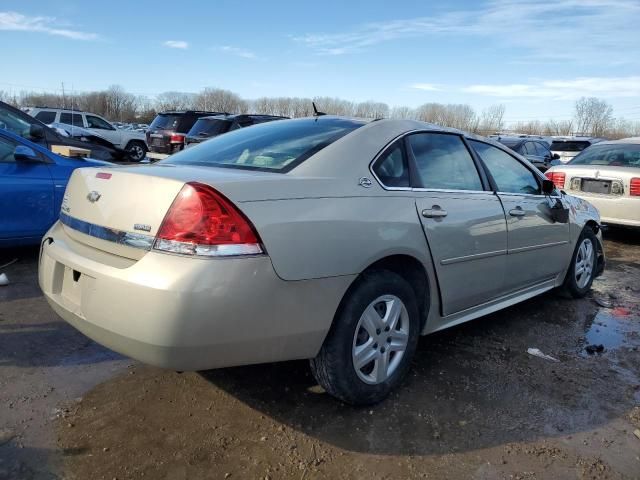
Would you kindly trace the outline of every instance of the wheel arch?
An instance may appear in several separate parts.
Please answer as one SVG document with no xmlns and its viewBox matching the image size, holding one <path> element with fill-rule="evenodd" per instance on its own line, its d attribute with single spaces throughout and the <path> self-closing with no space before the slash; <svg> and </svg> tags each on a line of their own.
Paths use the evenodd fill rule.
<svg viewBox="0 0 640 480">
<path fill-rule="evenodd" d="M 334 317 L 334 322 L 342 308 L 344 303 L 352 291 L 370 272 L 374 271 L 385 270 L 390 271 L 402 277 L 409 283 L 415 294 L 420 316 L 420 330 L 423 330 L 429 314 L 432 291 L 428 273 L 424 264 L 414 256 L 403 254 L 391 254 L 375 261 L 369 265 L 354 279 L 345 292 L 339 304 Z"/>
</svg>

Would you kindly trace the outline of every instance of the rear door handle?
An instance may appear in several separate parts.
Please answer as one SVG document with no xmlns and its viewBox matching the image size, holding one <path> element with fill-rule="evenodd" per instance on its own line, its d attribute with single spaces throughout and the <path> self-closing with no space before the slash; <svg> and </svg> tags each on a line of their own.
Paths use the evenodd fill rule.
<svg viewBox="0 0 640 480">
<path fill-rule="evenodd" d="M 423 217 L 428 218 L 442 218 L 447 216 L 447 211 L 442 209 L 437 205 L 435 205 L 430 209 L 425 209 L 421 212 Z"/>
<path fill-rule="evenodd" d="M 518 217 L 522 217 L 526 215 L 526 212 L 519 206 L 518 206 L 515 208 L 510 210 L 509 213 L 511 216 Z"/>
</svg>

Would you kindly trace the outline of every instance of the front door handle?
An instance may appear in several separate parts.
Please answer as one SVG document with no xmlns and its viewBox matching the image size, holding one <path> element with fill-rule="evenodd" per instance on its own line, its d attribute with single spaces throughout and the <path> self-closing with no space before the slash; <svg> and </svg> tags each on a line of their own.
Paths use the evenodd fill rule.
<svg viewBox="0 0 640 480">
<path fill-rule="evenodd" d="M 526 212 L 519 206 L 518 206 L 513 209 L 510 210 L 509 213 L 511 216 L 518 217 L 522 217 L 526 215 Z"/>
<path fill-rule="evenodd" d="M 428 218 L 442 218 L 447 216 L 447 211 L 442 209 L 438 205 L 434 205 L 431 209 L 425 209 L 421 212 L 423 217 Z"/>
</svg>

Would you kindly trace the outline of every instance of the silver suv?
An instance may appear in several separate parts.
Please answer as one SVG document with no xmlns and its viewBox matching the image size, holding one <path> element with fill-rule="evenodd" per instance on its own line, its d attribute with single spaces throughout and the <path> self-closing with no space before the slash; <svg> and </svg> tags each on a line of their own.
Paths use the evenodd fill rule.
<svg viewBox="0 0 640 480">
<path fill-rule="evenodd" d="M 144 133 L 134 131 L 118 129 L 108 121 L 102 117 L 93 113 L 80 111 L 76 110 L 44 107 L 29 107 L 24 110 L 37 119 L 46 124 L 59 123 L 70 125 L 87 129 L 106 139 L 116 147 L 125 151 L 131 161 L 140 161 L 144 159 L 148 150 Z"/>
</svg>

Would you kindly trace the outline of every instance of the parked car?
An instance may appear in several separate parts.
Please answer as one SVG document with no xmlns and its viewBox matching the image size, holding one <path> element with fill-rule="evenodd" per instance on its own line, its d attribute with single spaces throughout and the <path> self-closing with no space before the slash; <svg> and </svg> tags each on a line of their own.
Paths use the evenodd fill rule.
<svg viewBox="0 0 640 480">
<path fill-rule="evenodd" d="M 202 142 L 208 139 L 233 130 L 262 123 L 279 120 L 288 119 L 289 117 L 280 116 L 249 114 L 227 114 L 223 115 L 202 117 L 196 121 L 185 137 L 185 148 Z"/>
<path fill-rule="evenodd" d="M 549 144 L 544 139 L 544 137 L 518 136 L 490 136 L 499 142 L 525 157 L 541 171 L 545 172 L 551 165 L 552 160 L 561 158 L 550 150 Z"/>
<path fill-rule="evenodd" d="M 173 154 L 183 149 L 186 135 L 200 117 L 219 115 L 224 115 L 224 112 L 216 112 L 196 111 L 190 110 L 188 111 L 170 111 L 159 113 L 146 131 L 147 142 L 151 152 L 165 154 Z"/>
<path fill-rule="evenodd" d="M 86 137 L 72 137 L 63 129 L 59 131 L 48 126 L 24 112 L 3 102 L 0 102 L 0 129 L 5 129 L 45 148 L 50 149 L 56 146 L 66 146 L 87 149 L 91 151 L 91 158 L 107 161 L 121 161 L 125 153 L 106 140 L 93 141 Z"/>
<path fill-rule="evenodd" d="M 38 244 L 46 232 L 57 219 L 67 182 L 73 170 L 81 167 L 110 165 L 105 162 L 89 159 L 74 159 L 60 156 L 47 149 L 5 130 L 0 130 L 0 210 L 1 214 L 0 229 L 0 247 L 33 244 Z"/>
<path fill-rule="evenodd" d="M 145 135 L 139 132 L 125 130 L 118 128 L 102 117 L 92 113 L 77 110 L 41 107 L 30 107 L 24 110 L 37 119 L 47 124 L 56 123 L 61 123 L 87 129 L 99 135 L 112 143 L 118 148 L 126 152 L 129 160 L 134 161 L 140 161 L 144 159 L 148 150 Z"/>
<path fill-rule="evenodd" d="M 596 143 L 603 141 L 604 139 L 594 137 L 580 136 L 553 136 L 550 148 L 555 157 L 556 154 L 558 160 L 562 163 L 568 163 L 583 150 Z"/>
<path fill-rule="evenodd" d="M 87 143 L 87 142 L 104 146 L 111 149 L 117 150 L 115 146 L 110 141 L 91 130 L 71 125 L 60 123 L 53 123 L 48 126 L 65 136 L 75 138 L 84 142 Z"/>
<path fill-rule="evenodd" d="M 603 223 L 636 227 L 640 227 L 640 136 L 614 141 L 603 141 L 591 146 L 584 150 L 567 164 L 553 167 L 546 174 L 559 188 L 564 189 L 573 195 L 587 200 L 599 210 Z"/>
<path fill-rule="evenodd" d="M 588 202 L 559 192 L 531 163 L 497 142 L 462 132 L 412 120 L 367 121 L 328 116 L 271 122 L 229 132 L 150 166 L 76 170 L 67 188 L 65 209 L 42 243 L 38 281 L 49 303 L 64 319 L 101 344 L 149 364 L 179 370 L 197 370 L 245 364 L 309 358 L 316 379 L 330 394 L 355 405 L 381 401 L 406 375 L 419 337 L 490 313 L 560 286 L 576 297 L 584 296 L 605 265 L 598 213 Z"/>
</svg>

